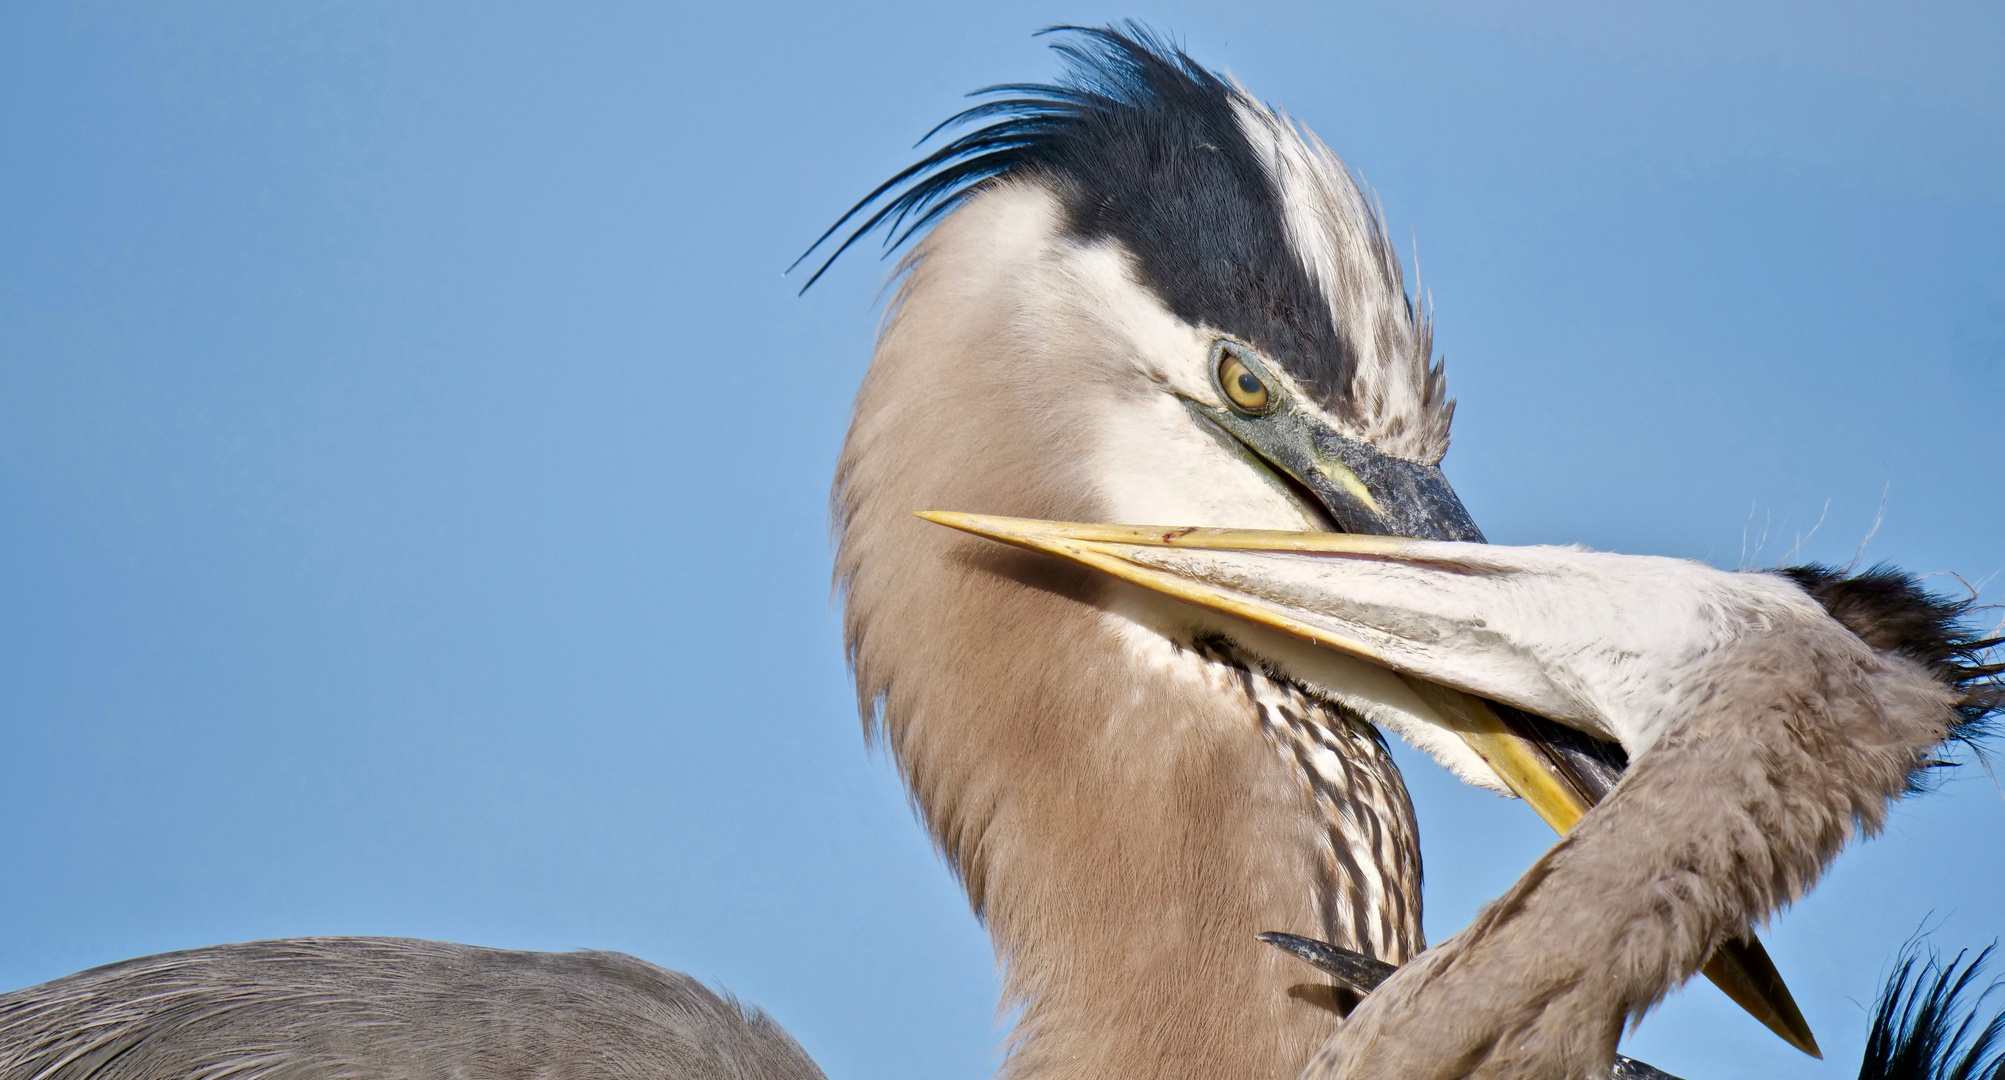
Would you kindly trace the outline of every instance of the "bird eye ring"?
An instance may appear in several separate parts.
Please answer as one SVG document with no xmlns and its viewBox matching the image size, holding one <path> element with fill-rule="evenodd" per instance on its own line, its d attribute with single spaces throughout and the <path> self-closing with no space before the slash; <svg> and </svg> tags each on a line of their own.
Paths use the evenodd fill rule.
<svg viewBox="0 0 2005 1080">
<path fill-rule="evenodd" d="M 1273 403 L 1273 395 L 1263 381 L 1238 354 L 1238 350 L 1228 345 L 1219 349 L 1216 373 L 1219 385 L 1234 410 L 1246 415 L 1258 415 L 1267 411 Z"/>
</svg>

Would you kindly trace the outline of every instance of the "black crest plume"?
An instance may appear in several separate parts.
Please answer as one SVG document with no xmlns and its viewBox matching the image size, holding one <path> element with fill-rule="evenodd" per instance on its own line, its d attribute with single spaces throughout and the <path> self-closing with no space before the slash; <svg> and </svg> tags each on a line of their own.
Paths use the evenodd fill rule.
<svg viewBox="0 0 2005 1080">
<path fill-rule="evenodd" d="M 1196 120 L 1206 129 L 1195 142 L 1238 136 L 1229 105 L 1230 86 L 1152 31 L 1132 21 L 1113 28 L 1054 26 L 1039 32 L 1077 35 L 1052 46 L 1067 62 L 1060 84 L 1002 84 L 975 91 L 973 97 L 996 97 L 957 113 L 925 134 L 919 145 L 948 129 L 984 122 L 884 182 L 844 213 L 793 265 L 797 265 L 852 222 L 856 225 L 802 287 L 804 292 L 847 250 L 865 236 L 882 228 L 887 249 L 898 247 L 996 178 L 1035 171 L 1061 175 L 1076 172 L 1087 159 L 1107 150 L 1106 129 L 1155 115 L 1157 121 Z"/>
<path fill-rule="evenodd" d="M 1289 241 L 1281 192 L 1242 124 L 1240 108 L 1259 108 L 1232 84 L 1137 23 L 1108 28 L 1058 27 L 1043 32 L 1064 34 L 1053 47 L 1065 61 L 1065 72 L 1054 84 L 1007 84 L 976 92 L 990 99 L 958 113 L 926 136 L 951 128 L 971 128 L 876 188 L 841 217 L 795 265 L 849 229 L 802 289 L 811 286 L 850 246 L 880 229 L 892 251 L 976 194 L 1003 180 L 1034 177 L 1058 196 L 1066 235 L 1081 242 L 1114 241 L 1128 254 L 1139 277 L 1173 313 L 1193 325 L 1209 325 L 1261 348 L 1326 403 L 1340 402 L 1349 391 L 1355 366 L 1353 349 L 1336 327 L 1331 305 Z"/>
<path fill-rule="evenodd" d="M 1979 1027 L 1978 1010 L 1999 984 L 1995 982 L 1978 989 L 1978 978 L 1996 946 L 1988 947 L 1966 963 L 1962 951 L 1945 966 L 1934 954 L 1924 955 L 1918 943 L 1911 943 L 1902 951 L 1894 972 L 1875 1005 L 1873 1021 L 1859 1075 L 1860 1080 L 1999 1080 L 2005 1073 L 2005 1014 L 1995 1014 Z"/>
</svg>

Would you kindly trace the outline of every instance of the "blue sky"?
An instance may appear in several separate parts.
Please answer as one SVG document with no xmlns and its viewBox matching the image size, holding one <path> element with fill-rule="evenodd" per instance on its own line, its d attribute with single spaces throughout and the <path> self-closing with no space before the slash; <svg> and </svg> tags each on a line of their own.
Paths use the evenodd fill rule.
<svg viewBox="0 0 2005 1080">
<path fill-rule="evenodd" d="M 13 4 L 0 7 L 0 762 L 0 988 L 142 953 L 281 934 L 397 934 L 536 949 L 618 948 L 724 985 L 774 1012 L 835 1077 L 984 1077 L 993 1067 L 995 982 L 985 940 L 918 830 L 887 764 L 862 748 L 829 599 L 825 494 L 887 267 L 852 256 L 803 299 L 779 272 L 854 198 L 912 159 L 911 143 L 977 87 L 1055 72 L 1037 27 L 1139 16 L 1313 127 L 1373 185 L 1433 301 L 1459 411 L 1447 472 L 1494 542 L 1568 542 L 1745 565 L 1866 555 L 2005 595 L 2005 423 L 2005 17 L 1996 6 L 1696 3 L 1652 14 L 1587 4 L 1062 4 L 406 5 Z M 1973 766 L 1854 851 L 1768 937 L 1832 1060 L 1803 1060 L 1700 985 L 1674 998 L 1626 1045 L 1688 1078 L 1851 1076 L 1869 1000 L 1894 949 L 1925 921 L 1947 947 L 1988 943 L 2005 925 L 2005 797 Z M 1448 934 L 1550 842 L 1536 818 L 1404 754 L 1425 830 L 1430 933 Z"/>
</svg>

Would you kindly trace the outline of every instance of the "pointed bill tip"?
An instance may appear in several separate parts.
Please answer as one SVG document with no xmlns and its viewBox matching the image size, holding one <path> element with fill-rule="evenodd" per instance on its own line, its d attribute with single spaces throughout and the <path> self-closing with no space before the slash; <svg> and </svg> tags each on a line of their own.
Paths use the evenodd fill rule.
<svg viewBox="0 0 2005 1080">
<path fill-rule="evenodd" d="M 1758 939 L 1750 931 L 1746 936 L 1728 939 L 1719 946 L 1703 967 L 1703 973 L 1732 1000 L 1784 1041 L 1810 1057 L 1821 1060 L 1823 1055 L 1812 1031 L 1786 984 Z"/>
<path fill-rule="evenodd" d="M 1258 939 L 1300 959 L 1328 975 L 1341 986 L 1363 996 L 1368 995 L 1399 969 L 1368 955 L 1316 939 L 1278 932 L 1265 932 L 1255 935 Z M 1610 1073 L 1611 1080 L 1680 1080 L 1643 1062 L 1617 1054 L 1615 1068 Z"/>
<path fill-rule="evenodd" d="M 914 510 L 915 517 L 961 531 L 1006 543 L 1048 550 L 1054 542 L 1070 538 L 1066 530 L 1071 523 L 1056 522 L 1037 519 L 936 510 Z"/>
<path fill-rule="evenodd" d="M 1371 993 L 1397 970 L 1396 966 L 1367 955 L 1316 939 L 1280 932 L 1269 931 L 1256 934 L 1257 939 L 1290 954 L 1329 975 L 1345 988 L 1363 996 Z"/>
<path fill-rule="evenodd" d="M 1286 607 L 1251 598 L 1187 574 L 1149 564 L 1138 549 L 1182 548 L 1221 551 L 1310 551 L 1382 553 L 1389 550 L 1387 538 L 1349 535 L 1076 523 L 943 511 L 914 511 L 922 519 L 1012 545 L 1053 554 L 1155 592 L 1282 631 L 1321 645 L 1385 665 L 1386 659 L 1366 643 L 1299 620 Z M 1363 541 L 1370 546 L 1327 546 L 1319 539 L 1326 536 L 1339 541 Z"/>
<path fill-rule="evenodd" d="M 920 510 L 913 513 L 921 519 L 1004 542 L 1046 550 L 1073 545 L 1107 545 L 1223 551 L 1388 555 L 1401 553 L 1418 542 L 1406 538 L 1346 533 L 1071 522 L 936 510 Z"/>
</svg>

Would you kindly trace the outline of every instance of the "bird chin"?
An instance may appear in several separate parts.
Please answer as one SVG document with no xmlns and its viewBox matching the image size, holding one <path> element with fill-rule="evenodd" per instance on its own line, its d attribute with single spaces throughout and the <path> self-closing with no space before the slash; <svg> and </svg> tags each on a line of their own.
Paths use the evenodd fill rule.
<svg viewBox="0 0 2005 1080">
<path fill-rule="evenodd" d="M 1199 427 L 1218 442 L 1221 447 L 1245 464 L 1269 486 L 1287 497 L 1308 522 L 1313 524 L 1317 530 L 1331 532 L 1344 531 L 1333 519 L 1321 500 L 1307 487 L 1284 470 L 1279 469 L 1218 423 L 1202 405 L 1185 398 L 1182 403 Z"/>
</svg>

